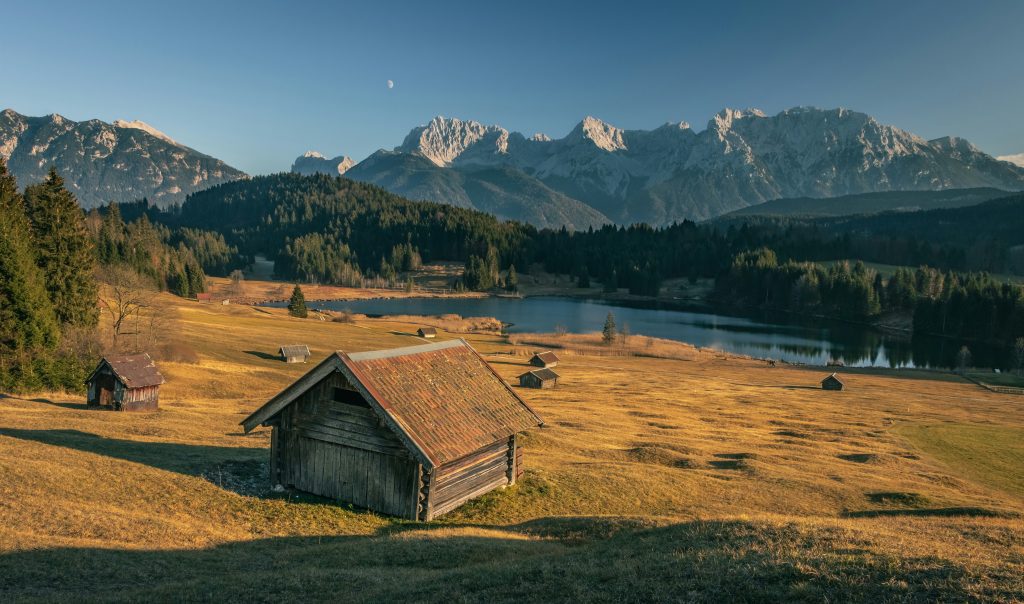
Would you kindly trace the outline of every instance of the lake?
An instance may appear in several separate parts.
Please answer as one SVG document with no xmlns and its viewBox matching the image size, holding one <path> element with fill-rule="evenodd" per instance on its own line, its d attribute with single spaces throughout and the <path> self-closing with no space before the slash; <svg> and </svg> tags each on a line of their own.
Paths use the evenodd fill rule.
<svg viewBox="0 0 1024 604">
<path fill-rule="evenodd" d="M 665 338 L 732 353 L 810 364 L 823 365 L 831 359 L 841 360 L 848 366 L 950 368 L 962 343 L 942 338 L 916 336 L 912 339 L 883 333 L 866 326 L 834 321 L 800 319 L 778 314 L 753 314 L 744 316 L 652 307 L 626 306 L 595 300 L 561 297 L 531 297 L 522 299 L 490 297 L 486 298 L 417 298 L 311 302 L 310 307 L 349 311 L 370 315 L 430 315 L 457 314 L 465 317 L 480 316 L 494 317 L 509 325 L 508 333 L 551 332 L 559 325 L 574 333 L 601 331 L 607 312 L 613 312 L 618 326 L 628 325 L 630 334 Z M 971 344 L 974 364 L 980 367 L 1000 367 L 1006 358 L 1003 352 L 993 347 Z"/>
</svg>

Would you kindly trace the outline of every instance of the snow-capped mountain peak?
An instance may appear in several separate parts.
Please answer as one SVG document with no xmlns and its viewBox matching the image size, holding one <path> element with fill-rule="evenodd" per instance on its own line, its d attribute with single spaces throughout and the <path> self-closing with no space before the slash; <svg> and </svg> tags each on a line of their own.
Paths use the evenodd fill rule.
<svg viewBox="0 0 1024 604">
<path fill-rule="evenodd" d="M 624 139 L 622 130 L 592 116 L 587 116 L 580 122 L 567 138 L 575 141 L 588 140 L 601 150 L 611 152 L 627 149 Z"/>
<path fill-rule="evenodd" d="M 120 128 L 134 129 L 143 131 L 163 141 L 176 146 L 183 146 L 163 132 L 140 120 L 129 121 L 118 119 L 113 121 L 113 126 Z"/>
<path fill-rule="evenodd" d="M 414 128 L 409 134 L 401 146 L 397 147 L 394 151 L 419 154 L 439 166 L 449 166 L 468 148 L 486 137 L 494 137 L 497 152 L 504 153 L 507 149 L 509 132 L 499 126 L 486 126 L 476 121 L 436 116 L 427 125 Z"/>
<path fill-rule="evenodd" d="M 326 174 L 332 176 L 337 176 L 345 174 L 356 162 L 347 156 L 341 155 L 334 158 L 328 159 L 321 152 L 311 150 L 306 152 L 301 156 L 296 159 L 292 166 L 291 171 L 295 173 L 307 175 L 318 174 Z"/>
<path fill-rule="evenodd" d="M 767 117 L 765 113 L 759 109 L 755 108 L 750 108 L 743 110 L 729 108 L 725 108 L 714 116 L 709 122 L 708 129 L 715 129 L 721 131 L 729 130 L 733 125 L 737 121 L 752 117 L 761 118 Z"/>
<path fill-rule="evenodd" d="M 22 186 L 43 180 L 50 166 L 55 166 L 75 192 L 82 206 L 89 208 L 113 201 L 130 202 L 144 197 L 157 206 L 181 203 L 189 193 L 218 184 L 247 177 L 243 173 L 218 160 L 176 143 L 173 139 L 142 122 L 128 122 L 121 120 L 112 124 L 96 119 L 77 122 L 57 114 L 38 117 L 23 116 L 10 108 L 0 113 L 0 155 L 5 158 L 11 172 Z"/>
</svg>

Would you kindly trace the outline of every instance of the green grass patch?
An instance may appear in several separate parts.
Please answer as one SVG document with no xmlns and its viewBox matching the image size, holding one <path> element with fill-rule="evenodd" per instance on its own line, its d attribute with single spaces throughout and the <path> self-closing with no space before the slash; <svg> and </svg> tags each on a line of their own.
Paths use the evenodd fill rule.
<svg viewBox="0 0 1024 604">
<path fill-rule="evenodd" d="M 1024 388 L 1024 376 L 1006 372 L 999 373 L 989 372 L 975 372 L 973 373 L 968 373 L 968 377 L 980 382 L 991 385 L 1011 387 Z"/>
<path fill-rule="evenodd" d="M 1024 428 L 959 424 L 943 424 L 939 425 L 914 425 L 898 427 L 895 431 L 921 450 L 944 464 L 964 478 L 1018 497 L 1024 497 Z"/>
</svg>

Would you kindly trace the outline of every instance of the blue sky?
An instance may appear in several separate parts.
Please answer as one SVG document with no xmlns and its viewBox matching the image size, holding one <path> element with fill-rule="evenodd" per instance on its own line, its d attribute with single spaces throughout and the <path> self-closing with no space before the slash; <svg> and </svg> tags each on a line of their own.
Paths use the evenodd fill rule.
<svg viewBox="0 0 1024 604">
<path fill-rule="evenodd" d="M 994 155 L 1024 152 L 1024 46 L 1021 41 L 1024 2 L 873 1 L 847 2 L 600 2 L 516 1 L 495 9 L 484 2 L 191 2 L 14 2 L 1 7 L 4 67 L 0 81 L 0 105 L 31 116 L 56 112 L 72 119 L 142 119 L 184 143 L 253 174 L 287 170 L 296 156 L 309 149 L 361 159 L 376 149 L 397 146 L 411 128 L 439 114 L 496 123 L 513 130 L 561 137 L 588 113 L 623 128 L 651 128 L 668 121 L 688 120 L 699 131 L 721 107 L 758 107 L 771 113 L 793 106 L 848 107 L 929 138 L 950 134 L 963 136 Z"/>
</svg>

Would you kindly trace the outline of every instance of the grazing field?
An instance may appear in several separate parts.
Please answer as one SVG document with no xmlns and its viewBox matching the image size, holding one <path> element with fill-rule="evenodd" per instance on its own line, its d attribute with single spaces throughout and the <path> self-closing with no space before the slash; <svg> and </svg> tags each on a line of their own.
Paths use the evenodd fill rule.
<svg viewBox="0 0 1024 604">
<path fill-rule="evenodd" d="M 337 599 L 349 601 L 671 601 L 788 600 L 827 601 L 1024 600 L 1024 470 L 1019 442 L 1024 426 L 1024 398 L 990 392 L 951 376 L 865 370 L 844 372 L 845 392 L 818 390 L 824 371 L 760 362 L 674 346 L 668 359 L 610 353 L 562 350 L 556 390 L 516 390 L 545 418 L 547 426 L 528 433 L 525 446 L 526 475 L 515 487 L 492 493 L 426 525 L 400 521 L 298 493 L 272 493 L 266 481 L 269 429 L 244 436 L 237 422 L 312 366 L 285 364 L 273 357 L 280 344 L 309 344 L 314 362 L 336 349 L 354 351 L 417 344 L 416 322 L 355 318 L 351 323 L 290 318 L 283 310 L 195 303 L 167 297 L 177 316 L 170 339 L 195 362 L 164 360 L 160 412 L 131 414 L 86 409 L 83 396 L 53 393 L 0 397 L 0 600 L 228 600 Z M 537 347 L 486 333 L 463 335 L 511 382 Z"/>
<path fill-rule="evenodd" d="M 936 425 L 910 425 L 901 427 L 898 432 L 923 451 L 944 464 L 960 476 L 972 481 L 1004 492 L 1015 497 L 1024 499 L 1024 427 L 959 424 L 940 424 Z"/>
</svg>

